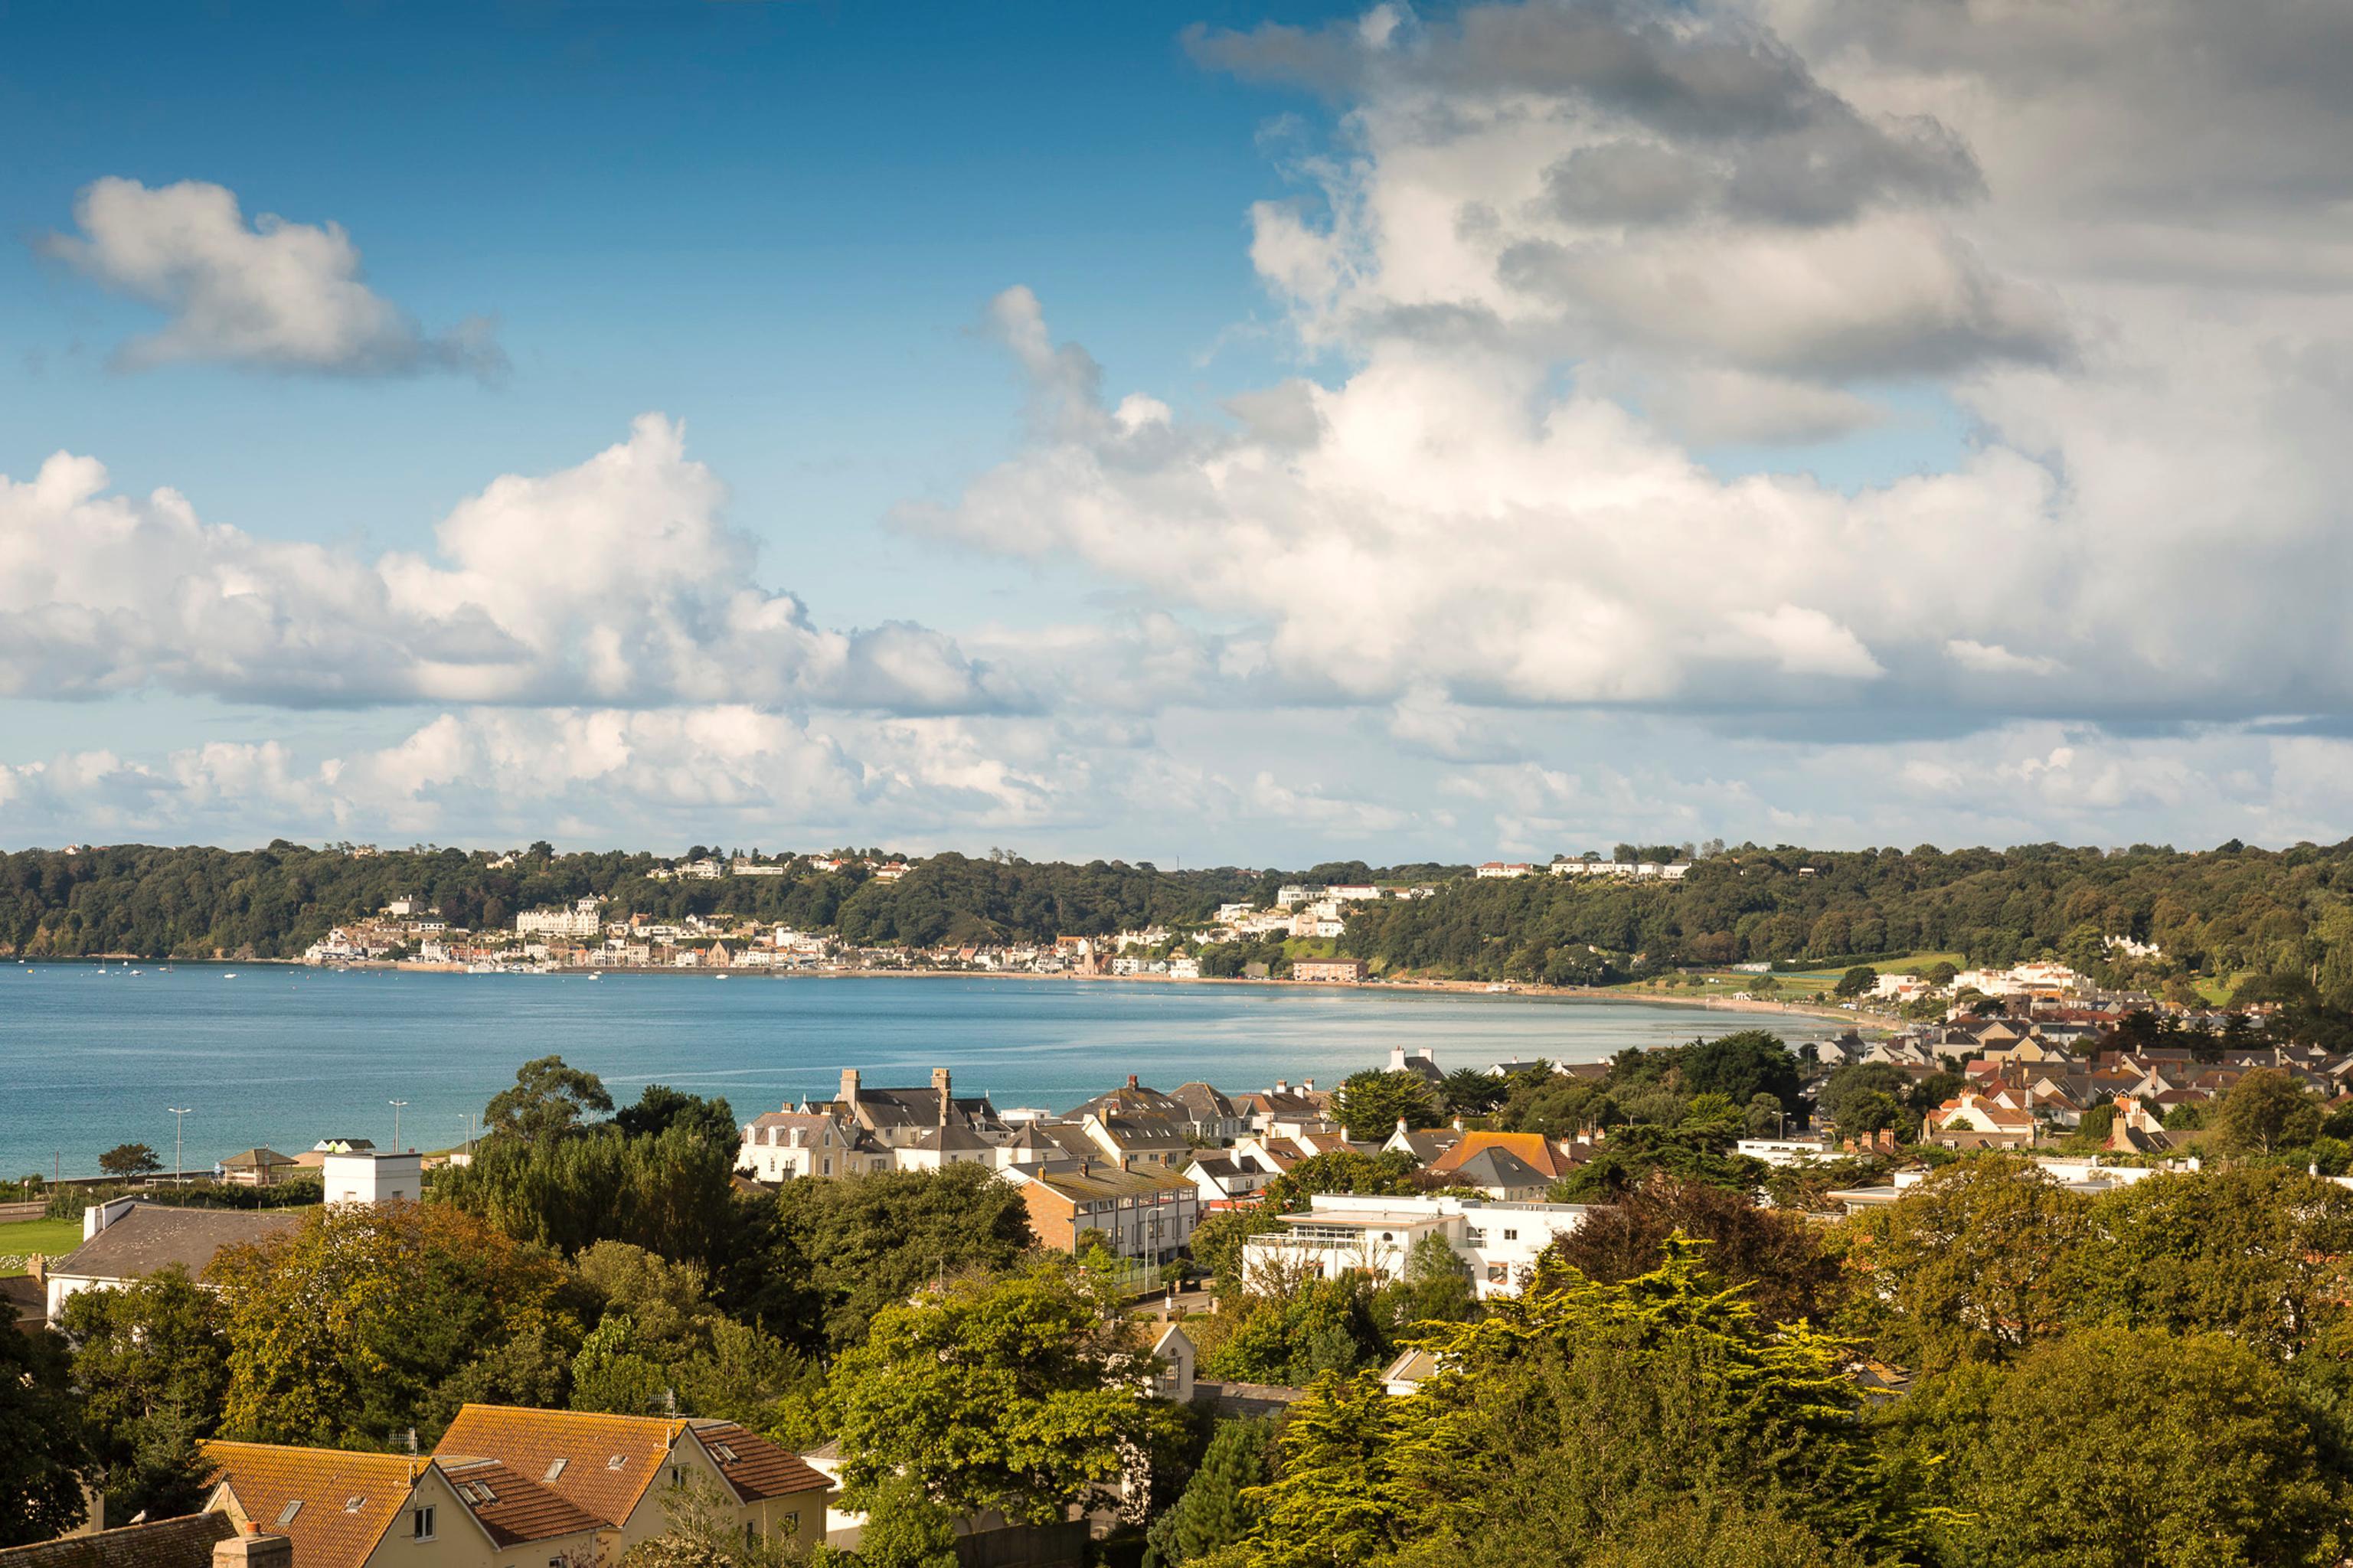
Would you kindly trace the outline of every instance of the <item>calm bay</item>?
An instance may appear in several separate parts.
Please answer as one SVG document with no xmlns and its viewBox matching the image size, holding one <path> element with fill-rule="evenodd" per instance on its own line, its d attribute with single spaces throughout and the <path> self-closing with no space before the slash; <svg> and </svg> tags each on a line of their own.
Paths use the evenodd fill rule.
<svg viewBox="0 0 2353 1568">
<path fill-rule="evenodd" d="M 989 1093 L 999 1105 L 1065 1109 L 1134 1074 L 1160 1089 L 1199 1078 L 1231 1091 L 1264 1088 L 1279 1079 L 1334 1083 L 1351 1070 L 1385 1064 L 1392 1046 L 1431 1048 L 1445 1069 L 1539 1057 L 1575 1063 L 1754 1026 L 1754 1019 L 1696 1008 L 1402 990 L 969 977 L 783 977 L 749 974 L 469 975 L 255 966 L 33 964 L 0 968 L 0 1173 L 95 1174 L 97 1153 L 121 1142 L 144 1142 L 172 1161 L 174 1106 L 185 1108 L 186 1169 L 259 1144 L 295 1153 L 332 1134 L 392 1143 L 396 1099 L 404 1144 L 447 1148 L 523 1060 L 552 1054 L 600 1075 L 621 1102 L 652 1081 L 728 1100 L 740 1119 L 835 1087 L 841 1067 L 860 1067 L 873 1084 L 924 1084 L 933 1067 L 951 1068 L 959 1091 Z M 1765 1019 L 1793 1044 L 1824 1034 L 1820 1020 Z"/>
</svg>

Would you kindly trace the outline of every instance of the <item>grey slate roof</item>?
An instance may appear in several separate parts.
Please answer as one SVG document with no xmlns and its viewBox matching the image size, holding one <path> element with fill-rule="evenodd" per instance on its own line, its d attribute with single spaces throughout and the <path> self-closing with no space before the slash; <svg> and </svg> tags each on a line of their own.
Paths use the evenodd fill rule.
<svg viewBox="0 0 2353 1568">
<path fill-rule="evenodd" d="M 209 1568 L 214 1544 L 237 1533 L 235 1524 L 227 1513 L 190 1515 L 0 1550 L 0 1568 Z"/>
<path fill-rule="evenodd" d="M 259 1212 L 169 1207 L 142 1202 L 132 1208 L 73 1252 L 49 1264 L 49 1275 L 106 1279 L 142 1279 L 176 1265 L 194 1278 L 199 1277 L 220 1249 L 258 1240 L 299 1225 L 301 1215 L 287 1210 Z"/>
<path fill-rule="evenodd" d="M 1527 1162 L 1504 1149 L 1489 1147 L 1470 1157 L 1447 1175 L 1448 1184 L 1483 1188 L 1520 1189 L 1549 1187 L 1550 1179 Z"/>
</svg>

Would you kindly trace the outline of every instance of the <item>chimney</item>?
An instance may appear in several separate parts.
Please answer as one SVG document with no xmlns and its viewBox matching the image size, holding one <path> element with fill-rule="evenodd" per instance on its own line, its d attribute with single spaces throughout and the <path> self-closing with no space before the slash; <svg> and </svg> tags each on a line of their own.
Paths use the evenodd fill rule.
<svg viewBox="0 0 2353 1568">
<path fill-rule="evenodd" d="M 1407 1056 L 1406 1049 L 1402 1044 L 1392 1045 L 1388 1064 L 1388 1071 L 1400 1071 L 1405 1069 L 1407 1063 Z"/>
<path fill-rule="evenodd" d="M 293 1559 L 292 1543 L 290 1538 L 279 1534 L 257 1533 L 234 1535 L 214 1543 L 211 1560 L 214 1568 L 291 1568 Z"/>
<path fill-rule="evenodd" d="M 1287 1080 L 1277 1079 L 1274 1086 L 1274 1092 L 1280 1094 L 1286 1094 L 1290 1091 Z"/>
<path fill-rule="evenodd" d="M 1303 1093 L 1313 1094 L 1314 1090 L 1314 1080 L 1311 1078 L 1304 1080 L 1303 1084 Z"/>
<path fill-rule="evenodd" d="M 1419 1048 L 1418 1054 L 1420 1058 L 1426 1060 L 1434 1060 L 1434 1051 L 1432 1047 L 1423 1047 Z"/>
<path fill-rule="evenodd" d="M 859 1097 L 860 1080 L 860 1070 L 853 1068 L 842 1069 L 838 1098 L 847 1104 L 854 1105 Z"/>
<path fill-rule="evenodd" d="M 1139 1086 L 1138 1075 L 1132 1073 L 1127 1075 L 1126 1087 L 1131 1089 L 1136 1089 Z"/>
<path fill-rule="evenodd" d="M 937 1123 L 944 1128 L 949 1123 L 952 1100 L 951 1073 L 950 1068 L 939 1068 L 932 1071 L 932 1083 L 938 1103 Z"/>
</svg>

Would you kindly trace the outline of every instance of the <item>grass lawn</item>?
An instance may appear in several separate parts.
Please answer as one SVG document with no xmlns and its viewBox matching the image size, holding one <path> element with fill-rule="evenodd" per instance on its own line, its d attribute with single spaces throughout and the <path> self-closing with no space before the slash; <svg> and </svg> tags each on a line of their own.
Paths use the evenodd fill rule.
<svg viewBox="0 0 2353 1568">
<path fill-rule="evenodd" d="M 0 1277 L 21 1276 L 26 1272 L 26 1257 L 29 1254 L 41 1254 L 50 1258 L 60 1257 L 81 1246 L 83 1223 L 79 1220 L 41 1220 L 0 1224 Z"/>
</svg>

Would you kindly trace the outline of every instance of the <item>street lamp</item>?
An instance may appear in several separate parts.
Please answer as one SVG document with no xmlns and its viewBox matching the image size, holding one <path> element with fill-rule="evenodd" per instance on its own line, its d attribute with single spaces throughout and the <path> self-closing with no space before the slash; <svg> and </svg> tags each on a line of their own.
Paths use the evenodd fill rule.
<svg viewBox="0 0 2353 1568">
<path fill-rule="evenodd" d="M 175 1118 L 175 1142 L 174 1177 L 175 1185 L 184 1185 L 184 1140 L 183 1133 L 185 1115 L 190 1113 L 191 1108 L 166 1108 Z"/>
<path fill-rule="evenodd" d="M 401 1152 L 400 1135 L 399 1131 L 401 1109 L 411 1102 L 404 1100 L 394 1100 L 387 1102 L 396 1109 L 396 1131 L 394 1150 L 396 1153 Z"/>
</svg>

